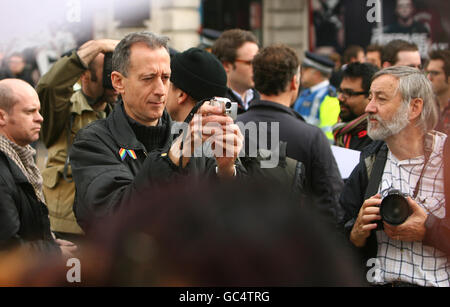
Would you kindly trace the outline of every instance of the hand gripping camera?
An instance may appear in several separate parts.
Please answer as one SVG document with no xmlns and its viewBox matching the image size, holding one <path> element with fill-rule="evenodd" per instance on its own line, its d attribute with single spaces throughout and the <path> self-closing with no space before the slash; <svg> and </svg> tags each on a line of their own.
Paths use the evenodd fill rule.
<svg viewBox="0 0 450 307">
<path fill-rule="evenodd" d="M 222 106 L 223 111 L 224 109 L 224 114 L 228 115 L 229 116 L 234 120 L 236 120 L 237 116 L 238 104 L 235 102 L 231 102 L 228 98 L 220 97 L 215 97 L 209 102 L 211 106 Z"/>
<path fill-rule="evenodd" d="M 394 226 L 404 223 L 407 218 L 412 214 L 411 210 L 406 198 L 408 195 L 403 193 L 396 189 L 392 189 L 387 190 L 387 194 L 383 198 L 380 207 L 380 215 L 382 219 L 379 225 L 379 229 L 383 227 L 382 221 Z"/>
</svg>

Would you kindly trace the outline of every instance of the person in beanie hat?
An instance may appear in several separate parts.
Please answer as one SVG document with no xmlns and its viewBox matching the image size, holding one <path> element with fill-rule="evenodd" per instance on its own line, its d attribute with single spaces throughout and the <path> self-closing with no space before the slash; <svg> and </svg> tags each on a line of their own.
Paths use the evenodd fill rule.
<svg viewBox="0 0 450 307">
<path fill-rule="evenodd" d="M 172 129 L 174 124 L 166 109 L 172 71 L 167 37 L 144 31 L 127 34 L 117 45 L 113 54 L 113 70 L 111 80 L 114 87 L 120 94 L 121 98 L 112 112 L 106 119 L 99 120 L 79 131 L 71 148 L 70 155 L 73 176 L 77 190 L 77 194 L 74 210 L 77 221 L 86 233 L 90 233 L 92 227 L 111 215 L 122 214 L 150 187 L 157 184 L 166 183 L 186 175 L 199 176 L 209 178 L 228 178 L 240 176 L 241 172 L 236 160 L 242 147 L 243 137 L 231 118 L 225 115 L 221 108 L 205 104 L 197 111 L 204 124 L 211 122 L 222 127 L 225 132 L 206 135 L 201 125 L 191 125 L 188 132 L 177 137 L 179 129 Z M 187 69 L 177 69 L 192 79 L 180 83 L 183 89 L 186 84 L 189 88 L 205 90 L 208 96 L 216 93 L 207 91 L 218 83 L 221 90 L 221 83 L 213 81 L 206 83 L 189 72 L 195 66 L 211 69 L 209 61 L 204 67 L 200 64 L 188 65 L 187 61 L 179 60 L 177 52 L 172 52 L 172 58 L 175 64 Z M 202 141 L 209 139 L 218 150 L 214 152 L 214 157 L 198 156 L 191 154 L 198 147 L 194 139 Z M 206 79 L 216 80 L 208 74 Z M 177 80 L 178 76 L 176 72 L 172 79 Z"/>
<path fill-rule="evenodd" d="M 173 55 L 171 59 L 171 75 L 170 79 L 171 83 L 168 93 L 166 107 L 173 120 L 181 122 L 184 121 L 188 114 L 198 101 L 210 98 L 217 96 L 222 97 L 226 95 L 227 89 L 227 75 L 220 61 L 212 54 L 204 50 L 197 48 L 191 48 L 183 52 Z"/>
<path fill-rule="evenodd" d="M 329 78 L 334 67 L 334 63 L 326 57 L 309 52 L 305 52 L 305 56 L 302 64 L 301 85 L 304 89 L 300 94 L 294 104 L 294 110 L 303 116 L 307 122 L 321 128 L 331 142 L 333 142 L 332 126 L 337 123 L 340 110 L 339 102 L 336 97 L 336 91 L 334 87 L 330 85 Z"/>
</svg>

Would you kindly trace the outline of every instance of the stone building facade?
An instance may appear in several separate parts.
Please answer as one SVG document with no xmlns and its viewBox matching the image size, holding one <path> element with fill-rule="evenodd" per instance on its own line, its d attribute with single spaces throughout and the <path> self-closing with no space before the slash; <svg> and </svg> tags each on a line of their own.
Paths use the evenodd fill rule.
<svg viewBox="0 0 450 307">
<path fill-rule="evenodd" d="M 149 10 L 148 19 L 143 21 L 139 27 L 122 27 L 115 17 L 117 8 L 111 5 L 99 10 L 93 14 L 93 38 L 105 37 L 119 39 L 127 33 L 139 30 L 147 30 L 166 35 L 171 39 L 170 46 L 180 51 L 199 44 L 200 38 L 198 32 L 202 25 L 201 0 L 146 0 L 150 3 L 145 9 Z M 301 55 L 308 47 L 308 6 L 309 0 L 261 0 L 262 8 L 262 20 L 260 38 L 262 47 L 275 43 L 285 43 L 292 47 Z M 227 0 L 215 0 L 218 2 Z"/>
</svg>

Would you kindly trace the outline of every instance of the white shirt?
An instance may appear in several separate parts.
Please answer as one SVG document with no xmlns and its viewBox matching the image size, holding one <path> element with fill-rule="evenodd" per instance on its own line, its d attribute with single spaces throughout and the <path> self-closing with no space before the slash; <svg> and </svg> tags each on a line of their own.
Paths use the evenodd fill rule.
<svg viewBox="0 0 450 307">
<path fill-rule="evenodd" d="M 243 106 L 245 110 L 247 110 L 249 106 L 249 102 L 253 99 L 254 95 L 253 90 L 251 89 L 247 90 L 245 96 L 245 102 L 242 98 L 239 93 L 238 93 L 232 89 L 231 89 L 234 94 L 243 102 Z"/>
<path fill-rule="evenodd" d="M 420 242 L 407 242 L 390 239 L 383 230 L 377 230 L 376 235 L 378 244 L 377 259 L 380 266 L 380 274 L 374 278 L 374 283 L 383 284 L 398 281 L 425 286 L 450 286 L 450 263 L 445 254 L 441 251 L 430 246 L 424 245 Z M 428 214 L 432 214 L 439 218 L 445 218 L 445 205 L 443 165 L 443 148 L 446 137 L 443 133 L 434 132 L 433 150 L 423 176 L 418 194 L 415 200 Z M 424 156 L 400 161 L 389 151 L 379 190 L 380 195 L 386 195 L 385 191 L 390 188 L 397 189 L 404 193 L 408 194 L 412 197 L 424 163 Z"/>
</svg>

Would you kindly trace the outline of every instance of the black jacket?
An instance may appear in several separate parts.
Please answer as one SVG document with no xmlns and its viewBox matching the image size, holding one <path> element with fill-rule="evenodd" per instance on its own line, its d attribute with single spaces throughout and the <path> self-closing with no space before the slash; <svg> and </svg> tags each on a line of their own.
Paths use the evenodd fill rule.
<svg viewBox="0 0 450 307">
<path fill-rule="evenodd" d="M 0 250 L 7 249 L 23 245 L 27 245 L 34 251 L 46 253 L 49 252 L 59 253 L 60 249 L 53 239 L 51 233 L 47 207 L 38 199 L 32 186 L 18 166 L 8 157 L 4 153 L 0 151 Z"/>
<path fill-rule="evenodd" d="M 227 98 L 229 99 L 233 102 L 237 102 L 238 104 L 238 114 L 241 114 L 247 111 L 245 109 L 244 106 L 243 101 L 237 96 L 234 93 L 229 87 L 227 90 L 227 92 L 225 98 Z M 249 101 L 249 105 L 250 105 L 255 101 L 259 100 L 260 99 L 260 95 L 255 89 L 251 89 L 253 93 L 253 97 L 251 101 Z"/>
<path fill-rule="evenodd" d="M 383 146 L 387 146 L 383 141 L 374 141 L 361 152 L 360 162 L 355 168 L 346 183 L 340 199 L 340 203 L 344 213 L 341 224 L 344 227 L 346 238 L 349 239 L 351 231 L 358 215 L 361 207 L 365 199 L 366 190 L 369 182 L 368 171 L 372 169 L 377 154 Z M 450 215 L 449 208 L 446 204 L 446 218 L 440 219 L 430 213 L 425 223 L 426 229 L 425 237 L 422 243 L 436 248 L 450 255 Z M 376 257 L 377 249 L 377 244 L 375 232 L 373 230 L 364 247 L 359 250 L 364 266 L 369 258 Z M 448 164 L 446 166 L 445 181 L 448 187 L 450 171 L 448 157 L 443 161 Z M 450 150 L 449 145 L 445 145 Z"/>
<path fill-rule="evenodd" d="M 254 121 L 258 126 L 260 122 L 268 122 L 268 141 L 270 149 L 271 134 L 270 123 L 279 122 L 279 137 L 280 141 L 287 142 L 287 156 L 302 162 L 305 168 L 305 192 L 311 194 L 322 212 L 329 216 L 337 217 L 339 211 L 338 204 L 339 195 L 343 186 L 343 182 L 335 160 L 330 148 L 329 142 L 323 132 L 317 127 L 306 123 L 302 117 L 292 109 L 277 103 L 269 101 L 259 100 L 253 102 L 245 113 L 238 116 L 237 121 L 246 124 Z M 249 144 L 256 140 L 250 140 L 248 131 L 243 131 L 245 138 L 245 142 L 246 152 L 249 153 Z"/>
<path fill-rule="evenodd" d="M 169 180 L 180 173 L 179 169 L 172 163 L 167 154 L 174 138 L 170 132 L 172 122 L 166 111 L 161 119 L 166 127 L 166 142 L 161 148 L 147 148 L 138 140 L 127 119 L 122 102 L 120 102 L 106 119 L 102 119 L 92 123 L 80 130 L 75 139 L 70 152 L 70 158 L 73 176 L 76 187 L 74 210 L 77 221 L 84 231 L 88 231 L 90 223 L 109 216 L 119 209 L 128 205 L 133 202 L 142 190 L 148 188 L 148 184 L 159 183 Z M 191 158 L 185 169 L 186 174 L 200 174 L 215 177 L 215 159 L 201 157 Z M 135 151 L 136 159 L 127 154 L 122 161 L 119 152 L 122 148 Z"/>
</svg>

